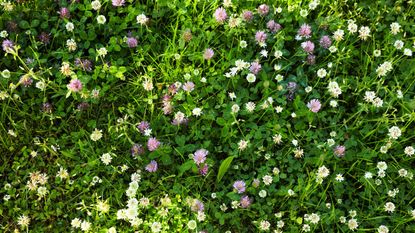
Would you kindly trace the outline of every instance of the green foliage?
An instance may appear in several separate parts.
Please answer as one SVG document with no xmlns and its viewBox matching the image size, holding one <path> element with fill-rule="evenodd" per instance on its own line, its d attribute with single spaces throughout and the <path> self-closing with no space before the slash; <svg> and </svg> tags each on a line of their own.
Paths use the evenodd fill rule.
<svg viewBox="0 0 415 233">
<path fill-rule="evenodd" d="M 414 232 L 413 186 L 415 99 L 414 22 L 415 5 L 410 1 L 281 1 L 192 1 L 188 0 L 160 1 L 111 0 L 80 1 L 20 0 L 0 2 L 1 53 L 0 62 L 0 176 L 0 232 L 306 232 L 346 232 L 351 230 L 377 232 Z M 221 23 L 219 7 L 226 11 L 226 18 Z M 322 42 L 326 35 L 330 41 Z"/>
</svg>

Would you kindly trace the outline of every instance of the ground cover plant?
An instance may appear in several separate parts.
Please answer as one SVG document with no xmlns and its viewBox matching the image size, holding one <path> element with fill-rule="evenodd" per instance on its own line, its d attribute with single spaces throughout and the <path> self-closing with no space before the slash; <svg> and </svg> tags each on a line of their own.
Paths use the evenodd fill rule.
<svg viewBox="0 0 415 233">
<path fill-rule="evenodd" d="M 0 181 L 0 232 L 200 232 L 415 232 L 414 178 L 415 62 L 413 58 L 415 47 L 415 4 L 411 1 L 332 1 L 328 0 L 290 1 L 211 1 L 55 0 L 1 0 L 0 37 L 2 44 L 0 62 Z"/>
</svg>

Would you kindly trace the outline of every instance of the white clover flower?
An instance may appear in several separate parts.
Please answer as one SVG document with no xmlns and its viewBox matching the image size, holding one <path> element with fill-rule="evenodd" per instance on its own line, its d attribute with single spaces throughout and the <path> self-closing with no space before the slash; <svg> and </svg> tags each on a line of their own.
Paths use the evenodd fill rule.
<svg viewBox="0 0 415 233">
<path fill-rule="evenodd" d="M 233 92 L 229 92 L 228 94 L 230 99 L 232 100 L 236 98 L 236 94 Z"/>
<path fill-rule="evenodd" d="M 352 220 L 351 218 L 348 222 L 348 228 L 353 231 L 354 229 L 355 231 L 358 227 L 359 226 L 357 220 L 352 218 Z"/>
<path fill-rule="evenodd" d="M 304 232 L 308 232 L 312 229 L 311 228 L 308 224 L 304 224 L 302 228 L 302 229 Z"/>
<path fill-rule="evenodd" d="M 105 57 L 107 54 L 107 49 L 104 47 L 101 48 L 97 50 L 98 56 L 100 56 Z"/>
<path fill-rule="evenodd" d="M 273 142 L 276 144 L 280 144 L 282 141 L 282 136 L 279 134 L 277 134 L 273 136 Z"/>
<path fill-rule="evenodd" d="M 378 108 L 383 106 L 383 100 L 381 98 L 377 97 L 372 101 L 374 102 L 372 102 L 375 107 L 379 107 Z"/>
<path fill-rule="evenodd" d="M 260 222 L 260 229 L 264 231 L 268 231 L 271 225 L 268 221 L 264 220 Z"/>
<path fill-rule="evenodd" d="M 10 74 L 11 75 L 9 70 L 7 69 L 3 70 L 1 73 L 2 77 L 6 79 L 10 78 Z"/>
<path fill-rule="evenodd" d="M 245 40 L 241 40 L 239 44 L 240 47 L 242 48 L 246 48 L 247 46 L 247 42 Z"/>
<path fill-rule="evenodd" d="M 240 108 L 239 105 L 235 104 L 231 107 L 231 109 L 232 113 L 236 113 L 239 112 Z"/>
<path fill-rule="evenodd" d="M 298 140 L 294 139 L 293 138 L 292 143 L 295 147 L 296 146 L 298 145 Z"/>
<path fill-rule="evenodd" d="M 315 1 L 311 1 L 308 6 L 310 10 L 312 10 L 316 9 L 319 4 L 319 1 L 317 0 L 313 0 Z"/>
<path fill-rule="evenodd" d="M 386 225 L 383 225 L 379 226 L 377 230 L 378 232 L 379 233 L 388 233 L 389 231 L 388 227 L 384 226 Z"/>
<path fill-rule="evenodd" d="M 297 158 L 301 158 L 304 154 L 304 150 L 300 148 L 296 148 L 295 150 L 294 148 L 293 154 L 294 152 L 294 157 Z"/>
<path fill-rule="evenodd" d="M 364 100 L 369 103 L 372 103 L 373 101 L 376 97 L 376 93 L 373 91 L 366 91 L 365 94 Z"/>
<path fill-rule="evenodd" d="M 95 130 L 91 133 L 90 137 L 92 141 L 97 141 L 101 139 L 102 137 L 102 130 L 99 130 L 95 128 Z"/>
<path fill-rule="evenodd" d="M 37 191 L 37 195 L 41 198 L 45 196 L 46 196 L 46 195 L 48 191 L 46 187 L 42 186 L 40 187 L 38 187 Z"/>
<path fill-rule="evenodd" d="M 241 151 L 245 150 L 247 147 L 249 142 L 245 140 L 240 140 L 238 143 L 238 149 Z"/>
<path fill-rule="evenodd" d="M 142 82 L 144 83 L 142 84 L 144 89 L 147 91 L 150 91 L 154 89 L 153 83 L 152 80 L 148 79 L 146 79 Z"/>
<path fill-rule="evenodd" d="M 410 146 L 406 146 L 408 147 L 405 147 L 404 152 L 407 156 L 411 156 L 415 154 L 415 150 L 414 147 Z"/>
<path fill-rule="evenodd" d="M 155 232 L 160 232 L 162 228 L 162 226 L 160 222 L 153 222 L 151 226 L 151 228 L 152 232 L 157 233 Z"/>
<path fill-rule="evenodd" d="M 329 49 L 330 52 L 333 53 L 337 52 L 337 47 L 333 46 L 330 46 Z"/>
<path fill-rule="evenodd" d="M 404 46 L 404 42 L 400 40 L 396 40 L 394 43 L 394 47 L 398 50 L 401 50 Z"/>
<path fill-rule="evenodd" d="M 41 89 L 39 90 L 44 91 L 46 88 L 46 83 L 44 81 L 40 81 L 38 82 L 37 82 L 35 86 L 37 87 L 35 88 Z"/>
<path fill-rule="evenodd" d="M 267 58 L 268 56 L 268 52 L 265 50 L 261 50 L 260 53 L 262 57 Z"/>
<path fill-rule="evenodd" d="M 399 23 L 395 22 L 393 23 L 391 23 L 390 26 L 391 34 L 396 35 L 398 33 L 399 33 L 401 26 Z"/>
<path fill-rule="evenodd" d="M 370 172 L 365 172 L 364 178 L 365 177 L 367 179 L 372 179 L 373 178 L 373 174 Z"/>
<path fill-rule="evenodd" d="M 387 202 L 384 207 L 385 211 L 389 213 L 391 213 L 395 211 L 395 207 L 394 203 L 390 202 Z"/>
<path fill-rule="evenodd" d="M 191 220 L 187 223 L 187 227 L 191 230 L 192 230 L 196 229 L 197 225 L 196 221 L 195 220 Z"/>
<path fill-rule="evenodd" d="M 30 219 L 31 220 L 28 216 L 25 215 L 21 215 L 18 219 L 18 220 L 17 224 L 21 226 L 23 228 L 27 228 L 30 223 Z"/>
<path fill-rule="evenodd" d="M 92 10 L 93 8 L 96 12 L 97 11 L 101 8 L 101 4 L 99 0 L 95 0 L 91 2 Z"/>
<path fill-rule="evenodd" d="M 350 34 L 353 34 L 357 32 L 358 27 L 355 23 L 354 20 L 349 20 L 348 23 L 348 30 Z"/>
<path fill-rule="evenodd" d="M 70 22 L 68 22 L 65 26 L 67 31 L 72 32 L 74 28 L 74 24 Z"/>
<path fill-rule="evenodd" d="M 97 23 L 100 24 L 105 24 L 106 20 L 106 17 L 104 15 L 101 15 L 97 16 Z"/>
<path fill-rule="evenodd" d="M 329 82 L 329 83 L 328 87 L 327 87 L 330 93 L 333 97 L 338 98 L 339 95 L 343 93 L 342 92 L 341 89 L 336 81 L 333 81 Z"/>
<path fill-rule="evenodd" d="M 278 107 L 275 107 L 275 109 L 277 113 L 281 113 L 283 110 L 284 109 L 280 106 L 276 106 Z"/>
<path fill-rule="evenodd" d="M 112 157 L 110 153 L 104 153 L 100 158 L 102 162 L 106 165 L 109 165 L 111 163 L 112 159 Z"/>
<path fill-rule="evenodd" d="M 274 57 L 275 55 L 276 59 L 280 59 L 283 55 L 283 52 L 279 50 L 276 50 L 274 53 Z"/>
<path fill-rule="evenodd" d="M 275 79 L 277 82 L 281 82 L 283 80 L 283 76 L 281 74 L 277 74 L 275 78 Z"/>
<path fill-rule="evenodd" d="M 225 203 L 222 203 L 220 206 L 220 208 L 224 213 L 228 208 Z"/>
<path fill-rule="evenodd" d="M 337 174 L 335 178 L 335 180 L 339 182 L 343 182 L 344 180 L 344 178 L 342 174 Z"/>
<path fill-rule="evenodd" d="M 249 102 L 245 104 L 245 106 L 248 112 L 252 113 L 255 109 L 256 106 L 254 102 Z"/>
<path fill-rule="evenodd" d="M 386 175 L 385 170 L 379 170 L 377 175 L 379 176 L 377 177 L 384 178 Z"/>
<path fill-rule="evenodd" d="M 370 35 L 370 28 L 366 26 L 362 26 L 359 30 L 359 38 L 363 40 L 366 40 Z"/>
<path fill-rule="evenodd" d="M 340 29 L 336 30 L 333 34 L 333 36 L 334 40 L 339 41 L 343 40 L 344 32 L 342 29 Z"/>
<path fill-rule="evenodd" d="M 254 83 L 256 80 L 256 76 L 254 74 L 250 73 L 246 76 L 247 81 L 250 83 Z"/>
<path fill-rule="evenodd" d="M 273 182 L 273 178 L 269 175 L 265 175 L 262 179 L 265 185 L 269 185 Z"/>
<path fill-rule="evenodd" d="M 377 163 L 377 168 L 380 170 L 386 170 L 388 167 L 386 163 L 387 162 L 381 161 Z"/>
<path fill-rule="evenodd" d="M 71 222 L 71 226 L 74 228 L 80 228 L 81 224 L 81 220 L 78 218 L 74 218 Z"/>
<path fill-rule="evenodd" d="M 74 39 L 69 39 L 66 41 L 66 45 L 69 51 L 75 51 L 77 48 L 77 44 Z"/>
<path fill-rule="evenodd" d="M 319 168 L 317 174 L 317 176 L 321 178 L 325 178 L 330 174 L 330 170 L 326 167 L 324 165 L 320 167 Z"/>
<path fill-rule="evenodd" d="M 317 76 L 321 78 L 322 78 L 326 77 L 327 73 L 327 71 L 323 68 L 319 69 L 317 72 Z"/>
<path fill-rule="evenodd" d="M 136 17 L 137 23 L 142 25 L 146 25 L 149 19 L 143 14 L 141 14 Z"/>
<path fill-rule="evenodd" d="M 407 56 L 412 56 L 412 54 L 413 54 L 411 49 L 407 48 L 405 48 L 404 51 L 404 55 Z"/>
<path fill-rule="evenodd" d="M 398 139 L 401 135 L 401 131 L 399 127 L 395 126 L 391 127 L 389 130 L 389 134 L 388 134 L 390 138 L 394 139 Z"/>
<path fill-rule="evenodd" d="M 310 218 L 308 218 L 311 223 L 316 224 L 320 221 L 320 216 L 318 214 L 314 213 L 313 213 L 308 217 Z"/>
<path fill-rule="evenodd" d="M 201 116 L 202 112 L 201 108 L 195 108 L 192 110 L 192 114 L 195 116 Z"/>
<path fill-rule="evenodd" d="M 81 227 L 80 225 L 81 230 L 86 232 L 90 230 L 91 226 L 91 222 L 90 224 L 89 222 L 84 220 L 83 222 L 82 220 Z"/>
<path fill-rule="evenodd" d="M 8 32 L 5 30 L 4 30 L 0 32 L 0 37 L 4 38 L 8 37 Z"/>
</svg>

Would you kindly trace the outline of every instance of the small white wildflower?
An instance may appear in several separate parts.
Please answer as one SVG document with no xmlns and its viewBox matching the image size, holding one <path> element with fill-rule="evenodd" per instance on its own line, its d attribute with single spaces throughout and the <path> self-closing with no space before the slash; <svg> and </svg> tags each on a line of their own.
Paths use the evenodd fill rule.
<svg viewBox="0 0 415 233">
<path fill-rule="evenodd" d="M 143 14 L 141 14 L 136 17 L 137 23 L 142 25 L 146 25 L 149 19 Z"/>
<path fill-rule="evenodd" d="M 104 15 L 101 15 L 97 16 L 97 23 L 100 24 L 105 24 L 106 20 L 106 17 Z"/>
<path fill-rule="evenodd" d="M 70 22 L 68 22 L 65 26 L 67 31 L 72 32 L 74 28 L 74 24 Z"/>
<path fill-rule="evenodd" d="M 415 150 L 414 147 L 410 146 L 406 146 L 408 147 L 405 147 L 404 152 L 407 156 L 411 156 L 415 154 Z"/>
<path fill-rule="evenodd" d="M 103 47 L 97 50 L 98 57 L 99 56 L 105 57 L 107 54 L 107 49 L 104 47 Z"/>
<path fill-rule="evenodd" d="M 101 4 L 99 0 L 95 0 L 91 2 L 92 10 L 93 8 L 96 12 L 97 11 L 101 8 Z"/>
<path fill-rule="evenodd" d="M 399 23 L 395 22 L 393 23 L 391 23 L 390 26 L 391 34 L 396 35 L 398 33 L 399 33 L 401 26 Z"/>
<path fill-rule="evenodd" d="M 112 159 L 112 157 L 110 153 L 104 153 L 100 158 L 102 162 L 106 165 L 109 165 L 111 163 Z"/>
<path fill-rule="evenodd" d="M 92 141 L 97 141 L 101 139 L 102 137 L 102 130 L 99 130 L 95 128 L 95 130 L 91 133 L 90 137 Z"/>
<path fill-rule="evenodd" d="M 385 211 L 389 213 L 391 213 L 395 211 L 395 207 L 394 203 L 390 202 L 387 202 L 384 207 Z"/>
<path fill-rule="evenodd" d="M 322 78 L 326 77 L 327 73 L 327 71 L 323 68 L 319 69 L 317 72 L 317 76 L 321 78 Z"/>
<path fill-rule="evenodd" d="M 203 111 L 199 108 L 195 108 L 192 110 L 192 114 L 195 116 L 201 116 L 202 112 Z"/>
</svg>

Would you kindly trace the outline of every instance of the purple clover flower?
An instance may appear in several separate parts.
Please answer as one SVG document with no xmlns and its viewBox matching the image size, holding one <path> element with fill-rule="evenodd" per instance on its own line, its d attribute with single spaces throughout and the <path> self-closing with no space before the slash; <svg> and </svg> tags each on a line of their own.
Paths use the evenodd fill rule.
<svg viewBox="0 0 415 233">
<path fill-rule="evenodd" d="M 136 38 L 132 37 L 128 37 L 126 42 L 129 48 L 133 48 L 137 47 L 138 44 L 138 40 Z"/>
<path fill-rule="evenodd" d="M 259 6 L 257 10 L 258 10 L 258 13 L 262 16 L 264 16 L 268 14 L 269 12 L 269 6 L 265 4 L 263 4 Z"/>
<path fill-rule="evenodd" d="M 298 35 L 302 36 L 300 37 L 310 38 L 311 36 L 312 31 L 311 26 L 310 26 L 307 24 L 303 24 L 298 31 Z"/>
<path fill-rule="evenodd" d="M 200 149 L 196 150 L 196 151 L 193 156 L 193 159 L 197 165 L 199 165 L 205 162 L 206 158 L 206 156 L 207 156 L 209 152 L 205 149 Z"/>
<path fill-rule="evenodd" d="M 326 35 L 322 37 L 319 42 L 321 46 L 322 47 L 326 49 L 327 49 L 331 46 L 332 42 L 329 36 Z"/>
<path fill-rule="evenodd" d="M 156 161 L 155 160 L 151 160 L 151 161 L 145 168 L 145 170 L 149 171 L 147 172 L 152 172 L 152 173 L 157 171 L 158 167 L 158 165 Z"/>
<path fill-rule="evenodd" d="M 260 71 L 262 67 L 261 64 L 260 65 L 258 61 L 255 61 L 251 63 L 250 69 L 251 73 L 254 73 L 252 74 L 257 75 Z"/>
<path fill-rule="evenodd" d="M 246 188 L 246 185 L 244 181 L 240 180 L 236 181 L 235 181 L 233 185 L 234 190 L 236 190 L 238 194 L 245 192 Z"/>
<path fill-rule="evenodd" d="M 149 151 L 155 151 L 160 145 L 161 144 L 156 138 L 152 137 L 150 138 L 149 139 L 147 143 L 147 146 Z"/>
<path fill-rule="evenodd" d="M 217 22 L 219 23 L 223 23 L 227 18 L 227 14 L 225 9 L 221 7 L 217 9 L 216 10 L 214 14 L 214 16 Z"/>
<path fill-rule="evenodd" d="M 309 110 L 315 113 L 319 112 L 320 108 L 321 108 L 321 104 L 319 100 L 317 99 L 312 99 L 311 101 L 307 103 L 307 108 L 308 106 Z"/>
<path fill-rule="evenodd" d="M 248 208 L 251 204 L 252 200 L 247 196 L 245 195 L 243 196 L 242 196 L 240 200 L 240 204 L 242 208 Z"/>
<path fill-rule="evenodd" d="M 150 125 L 149 122 L 145 121 L 141 121 L 137 126 L 137 129 L 143 134 L 144 134 L 146 130 L 150 129 Z"/>
<path fill-rule="evenodd" d="M 309 41 L 306 41 L 301 43 L 301 47 L 302 47 L 304 51 L 310 54 L 313 53 L 315 46 L 313 42 Z"/>
<path fill-rule="evenodd" d="M 344 157 L 346 149 L 345 146 L 339 145 L 335 147 L 334 150 L 334 154 L 338 157 Z"/>
</svg>

